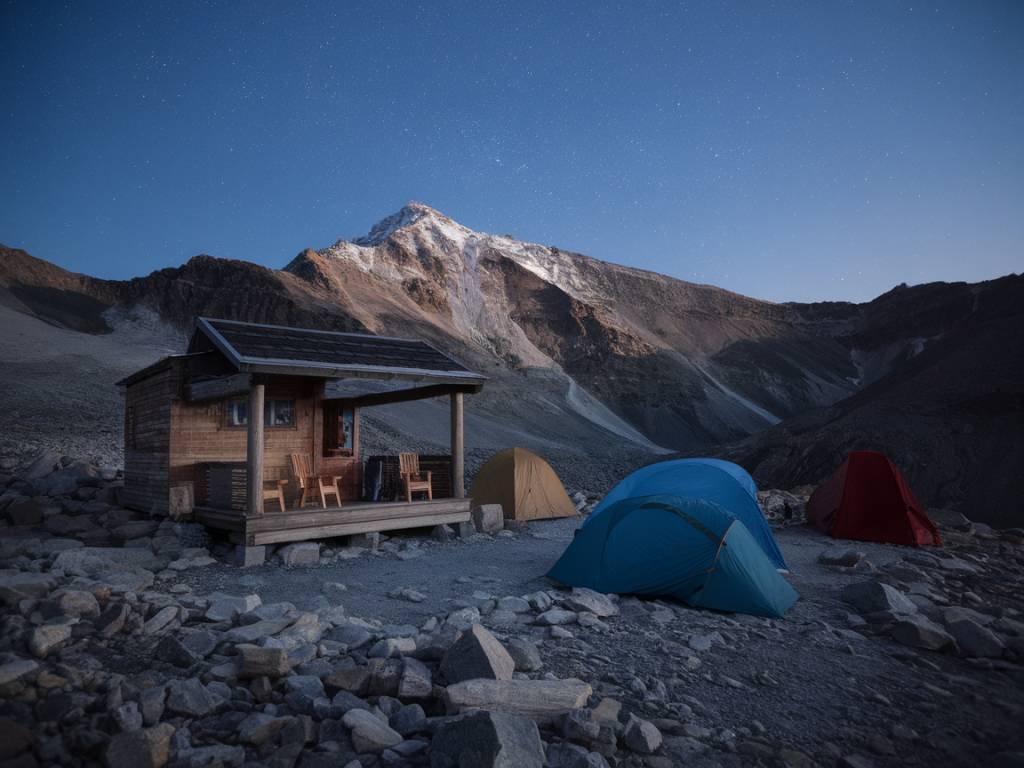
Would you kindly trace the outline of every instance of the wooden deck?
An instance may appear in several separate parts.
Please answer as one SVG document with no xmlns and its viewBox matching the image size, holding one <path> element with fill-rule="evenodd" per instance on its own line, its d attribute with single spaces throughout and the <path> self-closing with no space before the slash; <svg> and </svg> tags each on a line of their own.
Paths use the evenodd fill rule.
<svg viewBox="0 0 1024 768">
<path fill-rule="evenodd" d="M 247 517 L 238 511 L 196 506 L 193 510 L 195 519 L 209 527 L 229 532 L 232 542 L 249 546 L 309 540 L 375 532 L 468 522 L 471 518 L 471 500 L 449 498 L 430 501 L 396 502 L 359 502 L 345 503 L 340 507 L 317 508 L 309 507 L 302 510 L 268 511 L 257 517 Z"/>
</svg>

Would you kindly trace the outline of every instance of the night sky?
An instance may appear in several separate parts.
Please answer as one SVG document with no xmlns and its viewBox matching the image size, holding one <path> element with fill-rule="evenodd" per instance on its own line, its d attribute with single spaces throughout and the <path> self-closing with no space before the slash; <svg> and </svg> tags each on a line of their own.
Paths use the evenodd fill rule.
<svg viewBox="0 0 1024 768">
<path fill-rule="evenodd" d="M 180 263 L 200 252 L 281 267 L 299 250 L 357 236 L 411 199 L 426 202 L 471 228 L 519 237 L 772 300 L 868 299 L 901 282 L 984 279 L 1020 270 L 1024 262 L 1024 2 L 1007 2 L 607 3 L 271 3 L 54 3 L 33 1 L 0 4 L 0 241 L 74 270 L 122 279 Z"/>
</svg>

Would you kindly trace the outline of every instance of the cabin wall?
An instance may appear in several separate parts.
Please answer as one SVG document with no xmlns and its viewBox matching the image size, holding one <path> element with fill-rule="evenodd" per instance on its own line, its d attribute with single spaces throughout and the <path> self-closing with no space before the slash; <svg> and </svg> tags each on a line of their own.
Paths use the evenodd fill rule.
<svg viewBox="0 0 1024 768">
<path fill-rule="evenodd" d="M 126 387 L 125 392 L 124 452 L 125 460 L 125 482 L 122 498 L 124 506 L 140 511 L 166 515 L 168 509 L 169 493 L 168 474 L 172 400 L 176 392 L 177 371 L 170 366 Z"/>
<path fill-rule="evenodd" d="M 294 427 L 264 427 L 264 480 L 289 479 L 285 488 L 286 504 L 291 508 L 296 504 L 301 491 L 291 472 L 290 457 L 291 453 L 307 453 L 312 455 L 318 472 L 338 474 L 344 478 L 340 484 L 342 499 L 358 499 L 362 493 L 358 458 L 322 458 L 322 382 L 318 380 L 305 381 L 293 379 L 278 381 L 271 379 L 266 386 L 265 399 L 295 398 L 296 420 Z M 228 399 L 198 403 L 175 400 L 171 405 L 171 449 L 169 467 L 171 485 L 192 484 L 198 493 L 205 481 L 201 465 L 208 462 L 245 462 L 247 450 L 247 428 L 226 426 L 226 410 Z M 269 512 L 275 502 L 267 502 L 266 508 Z"/>
</svg>

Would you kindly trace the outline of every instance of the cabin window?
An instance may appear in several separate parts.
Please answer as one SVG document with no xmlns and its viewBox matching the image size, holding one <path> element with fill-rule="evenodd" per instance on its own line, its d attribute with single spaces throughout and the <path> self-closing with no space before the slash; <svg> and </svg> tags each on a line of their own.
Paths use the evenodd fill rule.
<svg viewBox="0 0 1024 768">
<path fill-rule="evenodd" d="M 295 425 L 295 399 L 265 399 L 264 404 L 264 427 L 291 427 Z M 234 427 L 248 426 L 248 400 L 243 398 L 230 400 L 227 404 L 227 425 Z"/>
<path fill-rule="evenodd" d="M 327 400 L 324 406 L 324 456 L 354 456 L 357 449 L 357 424 L 355 410 L 351 405 Z"/>
</svg>

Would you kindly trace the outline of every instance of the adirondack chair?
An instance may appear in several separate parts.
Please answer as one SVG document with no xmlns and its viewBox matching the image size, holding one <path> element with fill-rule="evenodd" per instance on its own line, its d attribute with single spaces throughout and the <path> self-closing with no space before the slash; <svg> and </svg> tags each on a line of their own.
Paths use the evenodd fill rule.
<svg viewBox="0 0 1024 768">
<path fill-rule="evenodd" d="M 274 500 L 278 501 L 281 513 L 286 511 L 284 495 L 284 487 L 290 482 L 286 479 L 278 478 L 264 479 L 264 485 L 263 496 L 264 502 Z"/>
<path fill-rule="evenodd" d="M 313 460 L 311 454 L 291 454 L 292 471 L 298 481 L 301 492 L 299 503 L 300 510 L 309 503 L 315 504 L 316 500 L 312 496 L 312 491 L 318 491 L 322 508 L 327 508 L 326 496 L 333 494 L 337 502 L 337 506 L 341 506 L 340 492 L 338 486 L 341 476 L 325 475 L 315 475 L 313 467 Z"/>
<path fill-rule="evenodd" d="M 400 473 L 405 490 L 406 502 L 412 502 L 412 492 L 426 492 L 428 500 L 432 500 L 432 489 L 431 482 L 432 472 L 428 471 L 424 474 L 420 472 L 418 454 L 412 453 L 401 453 L 399 457 L 400 461 Z"/>
</svg>

